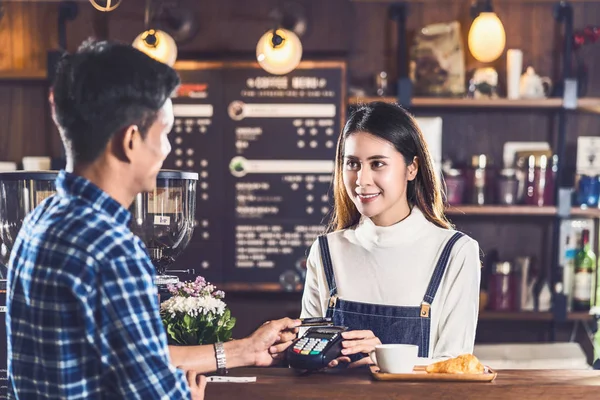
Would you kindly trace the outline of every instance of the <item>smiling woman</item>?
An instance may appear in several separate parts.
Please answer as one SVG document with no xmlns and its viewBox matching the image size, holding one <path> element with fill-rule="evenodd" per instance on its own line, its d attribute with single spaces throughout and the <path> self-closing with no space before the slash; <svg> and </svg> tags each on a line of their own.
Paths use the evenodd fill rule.
<svg viewBox="0 0 600 400">
<path fill-rule="evenodd" d="M 443 213 L 442 193 L 425 140 L 411 115 L 398 105 L 377 102 L 359 107 L 350 117 L 341 135 L 337 151 L 334 187 L 335 205 L 329 234 L 321 236 L 312 246 L 308 258 L 302 317 L 326 316 L 333 318 L 334 324 L 348 327 L 349 331 L 342 333 L 344 338 L 342 355 L 330 365 L 353 361 L 353 366 L 372 362 L 366 355 L 379 343 L 401 343 L 418 345 L 420 357 L 455 357 L 473 350 L 478 308 L 480 274 L 479 249 L 477 242 L 452 228 Z"/>
<path fill-rule="evenodd" d="M 388 215 L 393 224 L 401 219 L 394 219 L 398 212 L 408 216 L 408 209 L 415 205 L 419 207 L 429 221 L 442 228 L 451 228 L 450 224 L 445 217 L 439 180 L 435 174 L 426 142 L 414 119 L 398 105 L 380 102 L 375 102 L 356 110 L 345 126 L 337 152 L 335 182 L 336 187 L 335 194 L 336 205 L 332 222 L 331 229 L 345 229 L 356 224 L 363 213 L 359 203 L 355 199 L 362 199 L 359 195 L 380 194 L 381 200 L 371 211 L 377 213 L 368 217 L 383 217 L 381 225 L 390 225 L 385 223 Z M 361 185 L 377 186 L 373 178 L 386 186 L 387 195 L 381 187 L 374 193 L 365 192 Z"/>
</svg>

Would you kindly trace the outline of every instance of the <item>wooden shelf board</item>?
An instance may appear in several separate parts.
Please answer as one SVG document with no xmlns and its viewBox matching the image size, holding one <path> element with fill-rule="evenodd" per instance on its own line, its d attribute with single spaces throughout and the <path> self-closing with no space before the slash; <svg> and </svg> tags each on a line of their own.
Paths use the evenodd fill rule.
<svg viewBox="0 0 600 400">
<path fill-rule="evenodd" d="M 550 206 L 546 207 L 524 206 L 507 206 L 493 205 L 487 206 L 465 205 L 460 206 L 451 206 L 446 210 L 446 214 L 455 216 L 460 215 L 470 216 L 471 215 L 501 215 L 505 216 L 512 215 L 547 216 L 551 216 L 556 215 L 557 210 L 556 207 Z"/>
<path fill-rule="evenodd" d="M 527 100 L 523 99 L 515 100 L 510 100 L 505 98 L 493 99 L 448 98 L 438 97 L 416 97 L 412 99 L 412 106 L 425 108 L 428 107 L 453 108 L 497 108 L 538 109 L 560 109 L 562 105 L 562 98 L 554 98 L 534 100 Z M 383 101 L 392 103 L 398 100 L 394 97 L 386 97 L 367 96 L 363 97 L 350 97 L 347 103 L 352 105 L 377 101 Z M 582 98 L 578 100 L 578 109 L 593 112 L 596 110 L 600 113 L 600 98 Z"/>
<path fill-rule="evenodd" d="M 567 319 L 569 321 L 588 321 L 593 319 L 594 318 L 592 315 L 587 312 L 572 312 L 568 314 Z"/>
<path fill-rule="evenodd" d="M 446 209 L 445 213 L 450 216 L 470 216 L 485 215 L 492 216 L 496 215 L 501 216 L 553 216 L 557 215 L 557 208 L 553 206 L 546 206 L 542 207 L 518 205 L 512 206 L 491 205 L 487 206 L 465 205 L 451 206 Z M 600 209 L 588 208 L 589 209 L 576 208 L 572 208 L 570 216 L 577 217 L 600 218 Z"/>
<path fill-rule="evenodd" d="M 530 311 L 516 312 L 508 312 L 488 311 L 484 311 L 479 314 L 479 320 L 494 320 L 505 321 L 509 320 L 518 321 L 552 321 L 553 316 L 551 312 L 534 312 Z"/>
<path fill-rule="evenodd" d="M 484 311 L 479 314 L 479 320 L 492 321 L 496 320 L 499 321 L 546 321 L 551 322 L 553 319 L 553 314 L 550 312 L 535 312 L 531 311 L 515 312 L 506 312 Z M 592 316 L 586 312 L 572 312 L 567 314 L 567 321 L 585 321 L 592 320 Z"/>
<path fill-rule="evenodd" d="M 572 216 L 583 217 L 596 218 L 600 218 L 600 209 L 588 208 L 587 209 L 583 208 L 574 208 L 570 211 Z"/>
<path fill-rule="evenodd" d="M 0 70 L 0 80 L 47 80 L 47 70 Z"/>
<path fill-rule="evenodd" d="M 578 103 L 577 106 L 578 110 L 591 113 L 600 114 L 600 98 L 580 98 L 582 99 L 578 99 Z"/>
<path fill-rule="evenodd" d="M 227 283 L 219 285 L 219 289 L 223 290 L 226 292 L 271 292 L 292 293 L 302 291 L 302 284 L 298 284 L 294 291 L 290 292 L 284 291 L 281 285 L 277 283 L 245 283 L 241 282 L 239 283 Z"/>
</svg>

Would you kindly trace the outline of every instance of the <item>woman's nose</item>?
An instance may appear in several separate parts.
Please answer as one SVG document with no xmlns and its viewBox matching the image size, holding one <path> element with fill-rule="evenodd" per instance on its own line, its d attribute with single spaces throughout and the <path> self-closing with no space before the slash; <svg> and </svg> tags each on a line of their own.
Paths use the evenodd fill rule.
<svg viewBox="0 0 600 400">
<path fill-rule="evenodd" d="M 361 168 L 357 173 L 357 177 L 356 184 L 361 187 L 367 186 L 372 183 L 372 178 L 371 171 L 367 168 Z"/>
</svg>

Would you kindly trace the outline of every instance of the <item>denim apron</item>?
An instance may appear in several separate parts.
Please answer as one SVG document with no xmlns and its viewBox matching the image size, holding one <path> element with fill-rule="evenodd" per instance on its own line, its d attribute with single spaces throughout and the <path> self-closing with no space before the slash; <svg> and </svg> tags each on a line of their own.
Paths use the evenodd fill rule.
<svg viewBox="0 0 600 400">
<path fill-rule="evenodd" d="M 336 285 L 328 242 L 325 235 L 319 237 L 320 252 L 329 288 L 330 298 L 326 316 L 332 318 L 335 325 L 344 326 L 352 330 L 370 330 L 380 339 L 383 344 L 413 344 L 419 346 L 418 357 L 429 357 L 430 343 L 431 306 L 448 264 L 453 245 L 464 235 L 458 231 L 447 242 L 439 258 L 426 292 L 420 306 L 394 306 L 355 302 L 338 298 Z"/>
</svg>

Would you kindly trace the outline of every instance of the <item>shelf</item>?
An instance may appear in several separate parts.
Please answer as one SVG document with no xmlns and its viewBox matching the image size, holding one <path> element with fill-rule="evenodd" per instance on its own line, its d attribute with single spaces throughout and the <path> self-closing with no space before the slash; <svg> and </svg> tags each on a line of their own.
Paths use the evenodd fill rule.
<svg viewBox="0 0 600 400">
<path fill-rule="evenodd" d="M 451 206 L 445 210 L 446 215 L 453 216 L 475 216 L 479 215 L 496 216 L 557 216 L 557 208 L 553 206 L 545 206 L 543 207 L 518 205 L 514 206 L 488 205 L 490 206 L 465 205 Z M 600 218 L 600 209 L 589 209 L 573 208 L 570 216 L 577 217 Z"/>
<path fill-rule="evenodd" d="M 578 108 L 579 110 L 591 113 L 600 114 L 600 98 L 580 98 L 582 99 L 578 99 Z"/>
<path fill-rule="evenodd" d="M 303 287 L 301 283 L 297 285 L 294 291 L 284 291 L 281 285 L 277 283 L 224 283 L 226 284 L 219 285 L 219 289 L 223 290 L 226 292 L 253 292 L 290 293 L 301 292 Z"/>
<path fill-rule="evenodd" d="M 479 320 L 518 321 L 552 321 L 553 316 L 551 312 L 506 312 L 484 311 L 479 314 Z"/>
<path fill-rule="evenodd" d="M 0 70 L 0 81 L 3 80 L 17 81 L 22 80 L 47 80 L 47 70 Z"/>
<path fill-rule="evenodd" d="M 571 211 L 571 215 L 574 216 L 581 217 L 596 218 L 600 218 L 600 209 L 588 208 L 573 208 Z"/>
<path fill-rule="evenodd" d="M 479 320 L 490 321 L 544 321 L 551 322 L 553 319 L 553 314 L 550 312 L 533 312 L 529 311 L 519 312 L 506 312 L 484 311 L 479 314 Z M 567 315 L 567 321 L 588 321 L 592 320 L 592 316 L 586 312 L 572 312 Z"/>
<path fill-rule="evenodd" d="M 556 207 L 551 206 L 547 207 L 525 206 L 508 206 L 492 205 L 488 206 L 466 205 L 459 206 L 451 206 L 446 210 L 446 214 L 455 216 L 458 215 L 464 215 L 468 216 L 473 215 L 491 215 L 508 216 L 513 215 L 517 216 L 521 215 L 530 216 L 552 216 L 556 215 L 557 211 Z"/>
<path fill-rule="evenodd" d="M 414 97 L 411 106 L 417 108 L 480 108 L 503 109 L 513 108 L 520 109 L 560 109 L 562 106 L 562 98 L 555 98 L 532 100 L 526 100 L 522 99 L 516 100 L 510 100 L 505 98 L 493 99 L 450 98 L 436 97 Z M 578 109 L 591 112 L 600 112 L 600 98 L 580 98 L 578 101 Z M 398 99 L 394 97 L 374 97 L 367 96 L 363 97 L 349 97 L 348 104 L 352 105 L 377 101 L 383 101 L 393 103 Z"/>
</svg>

